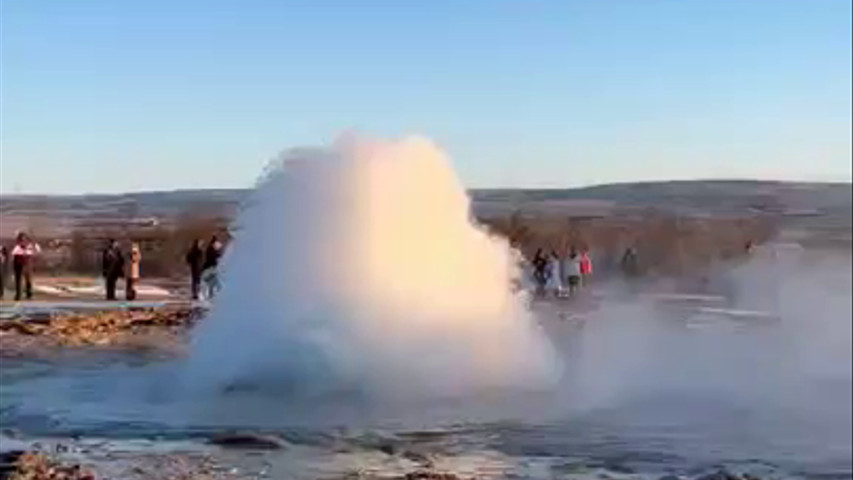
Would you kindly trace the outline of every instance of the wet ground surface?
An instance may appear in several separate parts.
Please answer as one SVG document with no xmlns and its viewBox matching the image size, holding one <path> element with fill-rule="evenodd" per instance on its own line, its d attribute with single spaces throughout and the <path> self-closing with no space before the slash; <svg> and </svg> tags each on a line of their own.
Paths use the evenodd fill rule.
<svg viewBox="0 0 853 480">
<path fill-rule="evenodd" d="M 799 284 L 775 290 L 773 302 L 738 299 L 738 287 L 687 293 L 672 291 L 637 292 L 627 288 L 591 288 L 577 299 L 535 301 L 531 306 L 565 359 L 564 380 L 552 390 L 520 392 L 485 392 L 472 398 L 447 398 L 382 405 L 345 391 L 314 398 L 288 398 L 272 392 L 225 392 L 200 397 L 184 387 L 181 358 L 147 353 L 87 348 L 58 352 L 52 357 L 3 359 L 0 374 L 0 450 L 37 447 L 70 461 L 93 466 L 102 478 L 387 478 L 420 472 L 451 473 L 459 477 L 494 478 L 699 478 L 721 472 L 765 478 L 851 478 L 851 446 L 850 263 L 804 281 L 819 286 L 813 291 Z M 38 309 L 77 308 L 69 305 L 28 306 L 38 317 Z"/>
<path fill-rule="evenodd" d="M 78 313 L 85 312 L 95 312 L 117 310 L 174 307 L 206 306 L 206 302 L 194 302 L 183 300 L 149 300 L 127 301 L 110 301 L 78 299 L 74 300 L 42 300 L 15 302 L 7 301 L 0 304 L 0 320 L 18 317 L 39 318 L 55 313 L 66 312 Z"/>
</svg>

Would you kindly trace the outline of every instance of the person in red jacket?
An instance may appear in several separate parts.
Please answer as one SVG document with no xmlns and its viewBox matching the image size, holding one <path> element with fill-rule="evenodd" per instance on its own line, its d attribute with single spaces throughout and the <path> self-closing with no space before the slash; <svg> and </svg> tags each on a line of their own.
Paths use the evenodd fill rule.
<svg viewBox="0 0 853 480">
<path fill-rule="evenodd" d="M 580 265 L 581 281 L 582 285 L 587 283 L 589 277 L 592 273 L 593 269 L 592 264 L 587 251 L 585 251 L 581 254 Z"/>
<path fill-rule="evenodd" d="M 20 301 L 23 293 L 25 293 L 28 300 L 32 298 L 32 272 L 33 258 L 40 253 L 41 249 L 39 245 L 31 240 L 25 233 L 19 233 L 16 239 L 16 243 L 12 251 L 13 264 L 15 280 L 15 300 Z"/>
</svg>

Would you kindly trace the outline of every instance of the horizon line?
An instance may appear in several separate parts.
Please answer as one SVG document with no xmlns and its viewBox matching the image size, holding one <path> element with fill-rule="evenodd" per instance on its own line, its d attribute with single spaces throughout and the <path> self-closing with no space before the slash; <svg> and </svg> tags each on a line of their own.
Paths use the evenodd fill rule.
<svg viewBox="0 0 853 480">
<path fill-rule="evenodd" d="M 465 191 L 561 191 L 582 190 L 614 186 L 642 185 L 684 183 L 735 183 L 813 185 L 838 186 L 845 185 L 853 185 L 853 180 L 801 180 L 779 179 L 762 179 L 734 177 L 730 178 L 723 177 L 715 178 L 711 178 L 620 181 L 593 183 L 581 186 L 568 186 L 564 187 L 548 186 L 537 187 L 529 186 L 511 186 L 466 187 Z M 132 190 L 116 192 L 51 193 L 28 192 L 18 193 L 7 193 L 0 190 L 0 198 L 23 197 L 71 197 L 104 196 L 145 195 L 222 191 L 227 192 L 250 191 L 256 187 L 248 186 L 246 187 L 209 187 L 139 190 Z"/>
</svg>

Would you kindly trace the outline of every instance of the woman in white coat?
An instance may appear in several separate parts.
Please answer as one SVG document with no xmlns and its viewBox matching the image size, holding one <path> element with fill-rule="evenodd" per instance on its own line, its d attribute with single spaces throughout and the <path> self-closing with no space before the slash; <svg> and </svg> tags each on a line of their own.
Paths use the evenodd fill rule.
<svg viewBox="0 0 853 480">
<path fill-rule="evenodd" d="M 562 278 L 563 278 L 562 271 L 561 259 L 555 251 L 552 251 L 548 259 L 549 274 L 546 286 L 546 290 L 551 293 L 556 297 L 562 296 L 563 291 Z"/>
</svg>

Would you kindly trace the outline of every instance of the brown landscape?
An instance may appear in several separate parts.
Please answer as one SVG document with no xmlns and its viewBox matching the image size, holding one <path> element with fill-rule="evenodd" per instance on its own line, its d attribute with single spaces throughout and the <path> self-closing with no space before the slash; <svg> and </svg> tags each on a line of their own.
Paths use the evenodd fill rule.
<svg viewBox="0 0 853 480">
<path fill-rule="evenodd" d="M 726 259 L 742 254 L 747 244 L 760 244 L 773 238 L 832 247 L 849 248 L 851 240 L 851 184 L 794 183 L 749 181 L 699 181 L 619 184 L 568 190 L 471 190 L 472 211 L 478 222 L 497 234 L 505 237 L 528 257 L 539 249 L 564 251 L 571 246 L 591 250 L 600 273 L 613 272 L 627 246 L 637 247 L 642 271 L 673 275 L 688 272 L 717 259 Z M 170 279 L 183 277 L 183 256 L 192 239 L 205 239 L 213 234 L 228 238 L 232 222 L 249 193 L 244 190 L 199 190 L 195 191 L 151 192 L 116 195 L 47 196 L 4 196 L 0 202 L 0 241 L 9 246 L 17 230 L 29 232 L 45 249 L 38 266 L 40 274 L 54 276 L 95 275 L 99 270 L 99 252 L 107 238 L 139 242 L 143 253 L 142 268 L 146 277 L 167 285 Z"/>
<path fill-rule="evenodd" d="M 487 230 L 505 238 L 528 258 L 538 249 L 566 251 L 571 247 L 589 250 L 596 265 L 596 281 L 620 275 L 619 260 L 627 247 L 637 248 L 641 273 L 649 277 L 701 279 L 715 262 L 736 260 L 749 254 L 750 247 L 771 242 L 849 255 L 853 240 L 851 185 L 734 181 L 708 181 L 610 185 L 573 190 L 472 190 L 472 214 Z M 0 202 L 0 240 L 10 246 L 17 231 L 28 231 L 44 248 L 36 268 L 36 285 L 92 285 L 99 273 L 99 252 L 107 238 L 116 238 L 124 245 L 137 241 L 142 249 L 143 285 L 159 286 L 177 299 L 186 297 L 187 282 L 183 256 L 191 240 L 216 234 L 225 239 L 240 233 L 237 218 L 242 204 L 251 201 L 250 192 L 242 190 L 204 190 L 84 196 L 4 196 Z M 37 314 L 9 311 L 0 321 L 0 358 L 17 361 L 61 362 L 70 351 L 128 352 L 149 357 L 181 357 L 193 325 L 204 317 L 205 308 L 174 300 L 166 307 L 144 307 L 98 311 L 48 311 Z M 257 477 L 240 474 L 233 465 L 242 465 L 262 451 L 286 451 L 288 447 L 277 437 L 268 437 L 258 433 L 222 432 L 203 441 L 222 448 L 214 454 L 171 450 L 167 453 L 125 453 L 115 447 L 87 447 L 67 439 L 54 444 L 24 443 L 21 450 L 8 450 L 0 460 L 0 478 L 27 479 L 68 479 L 117 478 L 232 479 Z M 428 456 L 360 440 L 346 449 L 381 453 L 408 463 L 407 474 L 363 476 L 356 471 L 351 478 L 456 479 L 468 477 L 442 471 Z M 757 477 L 720 471 L 700 478 L 749 480 Z M 17 435 L 11 429 L 2 434 L 7 444 Z M 36 293 L 36 300 L 55 298 L 43 292 Z M 68 452 L 86 451 L 76 456 Z M 261 471 L 267 466 L 251 466 Z"/>
</svg>

